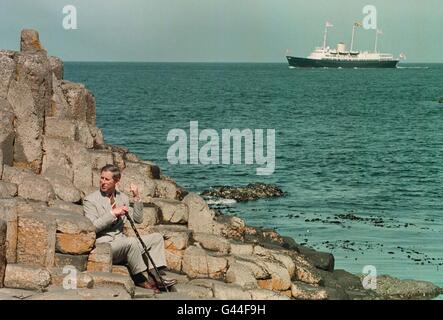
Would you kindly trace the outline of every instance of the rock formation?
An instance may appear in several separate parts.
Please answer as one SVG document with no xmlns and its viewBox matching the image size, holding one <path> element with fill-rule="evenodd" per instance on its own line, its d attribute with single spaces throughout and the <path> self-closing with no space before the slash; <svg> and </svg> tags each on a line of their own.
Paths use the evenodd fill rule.
<svg viewBox="0 0 443 320">
<path fill-rule="evenodd" d="M 267 184 L 261 183 L 248 184 L 248 185 L 244 187 L 233 187 L 229 186 L 215 187 L 209 190 L 204 191 L 200 194 L 205 197 L 213 197 L 217 198 L 232 199 L 240 202 L 272 197 L 280 197 L 284 195 L 284 193 L 281 189 L 274 185 Z"/>
<path fill-rule="evenodd" d="M 373 299 L 381 296 L 374 292 L 364 290 L 358 277 L 344 271 L 334 270 L 334 259 L 332 255 L 300 246 L 294 240 L 282 237 L 274 231 L 248 227 L 241 218 L 216 214 L 199 195 L 186 191 L 169 178 L 162 175 L 160 169 L 153 163 L 141 160 L 125 148 L 105 144 L 101 130 L 95 126 L 96 112 L 94 95 L 84 86 L 63 79 L 63 62 L 55 57 L 48 56 L 40 43 L 38 32 L 24 29 L 21 39 L 21 52 L 0 50 L 0 289 L 0 299 L 154 299 L 158 298 L 275 299 Z M 144 204 L 144 222 L 138 226 L 141 235 L 159 231 L 164 235 L 168 266 L 179 281 L 174 293 L 155 295 L 152 291 L 135 288 L 125 266 L 113 266 L 110 244 L 95 244 L 95 230 L 92 224 L 83 214 L 81 204 L 84 197 L 98 187 L 100 168 L 109 162 L 118 165 L 124 174 L 119 188 L 128 194 L 131 181 L 139 186 Z M 66 285 L 71 286 L 74 280 L 76 289 L 66 290 Z M 126 233 L 131 236 L 133 230 L 127 225 Z"/>
</svg>

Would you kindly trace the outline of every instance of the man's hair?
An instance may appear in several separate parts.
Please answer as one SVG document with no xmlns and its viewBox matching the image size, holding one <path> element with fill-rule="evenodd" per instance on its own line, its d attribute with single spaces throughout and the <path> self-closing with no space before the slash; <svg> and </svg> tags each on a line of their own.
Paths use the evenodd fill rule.
<svg viewBox="0 0 443 320">
<path fill-rule="evenodd" d="M 119 168 L 116 166 L 112 164 L 108 164 L 101 168 L 101 173 L 106 172 L 111 172 L 113 175 L 113 180 L 120 180 L 121 176 L 121 172 Z"/>
</svg>

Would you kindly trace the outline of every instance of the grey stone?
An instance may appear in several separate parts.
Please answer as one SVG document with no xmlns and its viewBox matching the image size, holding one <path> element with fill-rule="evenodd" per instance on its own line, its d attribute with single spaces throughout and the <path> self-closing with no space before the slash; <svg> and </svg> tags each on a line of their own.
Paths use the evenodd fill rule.
<svg viewBox="0 0 443 320">
<path fill-rule="evenodd" d="M 7 224 L 6 243 L 6 260 L 10 263 L 16 263 L 17 256 L 18 220 L 18 209 L 17 207 L 19 202 L 16 197 L 13 199 L 0 199 L 0 219 L 4 220 Z"/>
<path fill-rule="evenodd" d="M 262 289 L 257 288 L 259 289 L 255 289 L 247 290 L 251 296 L 252 301 L 253 300 L 290 300 L 290 298 L 278 292 L 270 290 Z"/>
<path fill-rule="evenodd" d="M 75 140 L 76 136 L 76 124 L 74 120 L 62 119 L 55 117 L 50 117 L 46 116 L 45 119 L 45 137 L 61 138 L 65 138 L 71 140 Z"/>
<path fill-rule="evenodd" d="M 20 213 L 18 219 L 17 263 L 45 267 L 52 267 L 54 264 L 55 253 L 56 231 L 57 225 L 53 218 L 38 211 L 31 213 Z"/>
<path fill-rule="evenodd" d="M 93 288 L 94 284 L 94 280 L 89 273 L 83 272 L 73 267 L 68 265 L 69 266 L 62 267 L 50 268 L 49 270 L 51 274 L 51 285 L 53 286 L 62 287 L 66 290 L 78 289 L 83 288 Z"/>
<path fill-rule="evenodd" d="M 195 246 L 191 246 L 186 249 L 184 253 L 183 260 L 183 265 L 182 270 L 191 278 L 196 278 L 200 277 L 207 278 L 218 279 L 223 278 L 226 272 L 228 267 L 228 263 L 226 259 L 222 257 L 211 256 L 204 250 Z"/>
<path fill-rule="evenodd" d="M 324 300 L 328 299 L 328 295 L 326 290 L 324 288 L 311 285 L 300 282 L 293 282 L 291 286 L 291 289 L 292 297 L 296 299 L 303 300 Z"/>
<path fill-rule="evenodd" d="M 18 289 L 37 290 L 43 290 L 48 287 L 51 281 L 51 277 L 50 273 L 46 270 L 41 268 L 34 267 L 27 265 L 13 264 L 9 264 L 6 266 L 6 270 L 4 282 L 5 287 Z"/>
<path fill-rule="evenodd" d="M 7 262 L 6 257 L 6 249 L 7 229 L 7 222 L 3 220 L 0 219 L 0 288 L 3 288 L 3 281 L 5 274 L 6 266 Z"/>
<path fill-rule="evenodd" d="M 218 283 L 213 286 L 214 297 L 218 299 L 225 300 L 251 300 L 251 295 L 248 291 L 244 291 L 240 286 L 231 284 Z"/>
<path fill-rule="evenodd" d="M 10 83 L 13 77 L 15 72 L 16 64 L 12 57 L 8 56 L 9 55 L 3 54 L 0 50 L 0 99 L 6 99 L 7 97 L 7 91 L 8 93 Z"/>
<path fill-rule="evenodd" d="M 183 202 L 188 206 L 189 210 L 188 227 L 195 232 L 200 232 L 213 233 L 213 222 L 215 214 L 208 206 L 202 197 L 194 193 L 190 193 L 183 198 Z"/>
<path fill-rule="evenodd" d="M 11 198 L 17 196 L 18 190 L 18 188 L 16 184 L 0 181 L 0 198 Z"/>
<path fill-rule="evenodd" d="M 160 215 L 164 223 L 165 222 L 183 224 L 187 223 L 188 219 L 188 214 L 189 214 L 187 205 L 180 201 L 176 200 L 157 198 L 153 198 L 152 201 L 160 210 Z"/>
<path fill-rule="evenodd" d="M 87 266 L 88 256 L 89 255 L 73 255 L 69 254 L 55 253 L 55 261 L 54 266 L 57 267 L 62 268 L 66 266 L 71 266 L 75 267 L 78 271 L 85 271 Z"/>
<path fill-rule="evenodd" d="M 42 46 L 39 39 L 39 34 L 36 30 L 28 29 L 23 29 L 21 32 L 20 51 L 22 52 L 33 53 L 42 53 L 46 54 L 46 51 Z"/>
<path fill-rule="evenodd" d="M 379 295 L 386 299 L 426 299 L 433 298 L 441 294 L 441 289 L 433 283 L 426 281 L 413 280 L 407 279 L 405 280 L 386 275 L 378 275 L 376 281 L 376 287 L 375 292 Z M 362 280 L 365 276 L 361 276 Z"/>
<path fill-rule="evenodd" d="M 56 221 L 56 228 L 57 232 L 56 237 L 56 249 L 58 253 L 72 254 L 76 254 L 76 255 L 89 253 L 93 248 L 96 238 L 95 228 L 91 221 L 86 217 L 73 212 L 67 211 L 61 209 L 47 208 L 44 213 L 49 217 Z"/>
<path fill-rule="evenodd" d="M 113 286 L 119 286 L 124 288 L 128 292 L 130 296 L 134 296 L 135 288 L 134 283 L 129 276 L 120 275 L 106 272 L 92 272 L 88 274 L 93 278 L 94 282 L 94 288 L 100 287 Z"/>
<path fill-rule="evenodd" d="M 247 267 L 246 265 L 237 263 L 231 263 L 226 273 L 226 282 L 236 284 L 243 288 L 248 289 L 257 288 L 258 286 L 257 280 L 255 278 L 252 270 Z"/>
<path fill-rule="evenodd" d="M 81 192 L 74 186 L 72 182 L 68 177 L 58 174 L 56 170 L 52 171 L 50 170 L 45 172 L 43 176 L 51 185 L 57 197 L 62 200 L 68 202 L 79 202 L 81 199 Z"/>
<path fill-rule="evenodd" d="M 174 287 L 177 293 L 186 295 L 196 299 L 206 299 L 213 298 L 213 294 L 212 289 L 190 284 L 176 284 Z"/>
<path fill-rule="evenodd" d="M 58 199 L 55 200 L 50 202 L 49 203 L 49 207 L 56 209 L 60 209 L 76 213 L 80 215 L 84 215 L 83 208 L 83 206 L 81 205 L 74 204 L 70 202 L 68 202 Z"/>
<path fill-rule="evenodd" d="M 3 165 L 13 166 L 14 149 L 14 145 L 15 133 L 13 122 L 14 122 L 14 115 L 12 107 L 7 100 L 0 97 L 0 179 L 3 174 Z"/>
<path fill-rule="evenodd" d="M 62 80 L 64 75 L 64 65 L 63 61 L 59 58 L 54 56 L 49 56 L 48 58 L 50 65 L 52 73 L 53 72 L 57 79 Z"/>
<path fill-rule="evenodd" d="M 217 251 L 224 254 L 228 254 L 230 251 L 231 246 L 229 241 L 223 237 L 211 234 L 198 232 L 194 232 L 193 235 L 194 240 L 200 243 L 202 247 L 208 250 Z"/>
</svg>

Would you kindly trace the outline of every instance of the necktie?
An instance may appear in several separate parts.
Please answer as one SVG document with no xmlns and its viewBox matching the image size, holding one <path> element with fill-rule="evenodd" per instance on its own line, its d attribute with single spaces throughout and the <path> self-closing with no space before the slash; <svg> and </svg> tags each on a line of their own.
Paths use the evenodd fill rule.
<svg viewBox="0 0 443 320">
<path fill-rule="evenodd" d="M 109 198 L 110 200 L 111 207 L 113 210 L 116 206 L 116 202 L 115 199 L 114 194 L 111 194 Z"/>
</svg>

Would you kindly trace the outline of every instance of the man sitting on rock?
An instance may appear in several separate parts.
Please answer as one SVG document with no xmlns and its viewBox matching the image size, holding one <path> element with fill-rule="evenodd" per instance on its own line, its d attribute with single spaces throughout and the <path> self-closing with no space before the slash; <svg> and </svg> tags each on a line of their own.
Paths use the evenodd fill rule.
<svg viewBox="0 0 443 320">
<path fill-rule="evenodd" d="M 162 286 L 161 282 L 153 267 L 149 262 L 144 260 L 142 253 L 143 249 L 137 238 L 133 237 L 127 237 L 123 232 L 124 223 L 126 219 L 125 214 L 128 213 L 137 223 L 141 223 L 143 219 L 143 203 L 141 202 L 138 187 L 131 183 L 130 190 L 134 199 L 134 204 L 133 209 L 129 207 L 129 197 L 116 189 L 116 187 L 121 177 L 121 173 L 118 167 L 108 164 L 101 169 L 100 185 L 100 189 L 89 195 L 84 199 L 83 205 L 85 216 L 90 219 L 96 228 L 97 238 L 96 243 L 110 243 L 112 249 L 113 263 L 127 263 L 128 267 L 136 285 L 148 289 L 153 289 L 157 294 Z M 163 270 L 166 266 L 164 243 L 162 235 L 158 233 L 141 236 L 146 245 L 153 260 L 160 272 L 162 276 L 166 275 Z M 163 277 L 164 285 L 168 287 L 175 285 L 177 280 Z M 149 265 L 149 271 L 147 265 Z"/>
</svg>

